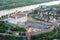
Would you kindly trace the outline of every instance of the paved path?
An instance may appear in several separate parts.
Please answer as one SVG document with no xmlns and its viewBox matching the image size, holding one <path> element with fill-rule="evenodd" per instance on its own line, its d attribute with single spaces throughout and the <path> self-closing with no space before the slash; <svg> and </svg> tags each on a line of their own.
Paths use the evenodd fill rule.
<svg viewBox="0 0 60 40">
<path fill-rule="evenodd" d="M 27 37 L 25 36 L 17 35 L 5 33 L 0 33 L 0 35 L 6 35 L 10 36 L 21 37 Z"/>
</svg>

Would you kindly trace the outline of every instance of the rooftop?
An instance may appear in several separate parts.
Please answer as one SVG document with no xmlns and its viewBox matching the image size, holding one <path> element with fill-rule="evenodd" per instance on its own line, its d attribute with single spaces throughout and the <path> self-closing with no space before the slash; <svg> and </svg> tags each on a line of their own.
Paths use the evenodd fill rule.
<svg viewBox="0 0 60 40">
<path fill-rule="evenodd" d="M 20 18 L 26 16 L 26 14 L 13 14 L 8 17 L 12 18 Z"/>
</svg>

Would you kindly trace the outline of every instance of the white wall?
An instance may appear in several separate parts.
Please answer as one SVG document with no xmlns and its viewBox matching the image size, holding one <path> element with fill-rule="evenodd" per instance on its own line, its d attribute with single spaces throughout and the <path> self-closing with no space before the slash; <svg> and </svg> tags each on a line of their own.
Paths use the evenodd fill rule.
<svg viewBox="0 0 60 40">
<path fill-rule="evenodd" d="M 17 18 L 8 18 L 8 20 L 7 21 L 14 24 L 17 24 L 17 22 L 26 22 L 27 21 L 27 17 L 25 16 L 26 17 L 19 18 L 15 19 Z"/>
</svg>

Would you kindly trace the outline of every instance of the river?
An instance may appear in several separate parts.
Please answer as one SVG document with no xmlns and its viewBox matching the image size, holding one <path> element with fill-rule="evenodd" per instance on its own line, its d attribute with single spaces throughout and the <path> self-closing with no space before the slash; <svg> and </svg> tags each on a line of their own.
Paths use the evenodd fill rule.
<svg viewBox="0 0 60 40">
<path fill-rule="evenodd" d="M 42 3 L 38 4 L 32 5 L 21 7 L 10 9 L 0 11 L 0 17 L 4 15 L 11 14 L 12 12 L 16 12 L 16 10 L 19 11 L 23 11 L 21 12 L 31 10 L 36 8 L 42 5 L 48 5 L 48 6 L 60 4 L 60 1 L 53 1 L 51 2 Z"/>
</svg>

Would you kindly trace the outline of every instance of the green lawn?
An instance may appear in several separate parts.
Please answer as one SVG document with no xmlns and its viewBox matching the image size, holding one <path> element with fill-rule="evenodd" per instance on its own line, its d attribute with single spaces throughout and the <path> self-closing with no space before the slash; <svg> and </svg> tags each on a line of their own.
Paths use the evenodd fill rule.
<svg viewBox="0 0 60 40">
<path fill-rule="evenodd" d="M 41 3 L 45 2 L 54 1 L 52 0 L 0 0 L 0 10 L 13 8 L 18 7 L 24 6 L 28 5 Z"/>
</svg>

